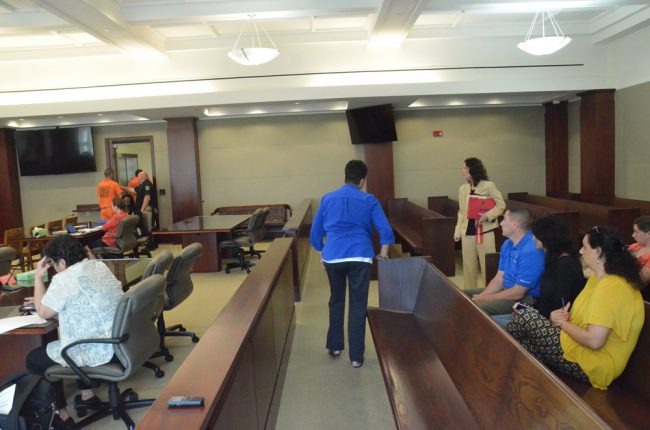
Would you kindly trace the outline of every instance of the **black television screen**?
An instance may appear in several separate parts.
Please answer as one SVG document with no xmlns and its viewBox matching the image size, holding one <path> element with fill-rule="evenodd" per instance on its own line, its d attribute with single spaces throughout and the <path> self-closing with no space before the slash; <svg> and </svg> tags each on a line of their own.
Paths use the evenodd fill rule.
<svg viewBox="0 0 650 430">
<path fill-rule="evenodd" d="M 62 174 L 96 171 L 94 152 L 91 127 L 80 127 L 78 128 L 66 128 L 31 130 L 16 130 L 14 134 L 21 175 L 28 176 Z"/>
<path fill-rule="evenodd" d="M 396 131 L 394 121 L 392 104 L 381 105 L 354 109 L 349 109 L 346 113 L 352 144 L 358 144 L 379 143 L 397 141 Z"/>
</svg>

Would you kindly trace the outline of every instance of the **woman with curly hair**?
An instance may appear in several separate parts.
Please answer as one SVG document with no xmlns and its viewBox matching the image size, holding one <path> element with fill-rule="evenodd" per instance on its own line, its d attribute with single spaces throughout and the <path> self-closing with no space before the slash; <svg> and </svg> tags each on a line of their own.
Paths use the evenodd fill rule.
<svg viewBox="0 0 650 430">
<path fill-rule="evenodd" d="M 459 211 L 454 236 L 456 242 L 461 241 L 463 262 L 463 276 L 464 280 L 463 289 L 468 290 L 477 289 L 478 262 L 481 268 L 481 272 L 485 274 L 485 254 L 496 252 L 494 230 L 498 228 L 498 218 L 505 211 L 506 205 L 501 193 L 493 182 L 489 181 L 485 167 L 479 158 L 465 158 L 462 173 L 465 183 L 459 187 Z M 480 196 L 494 199 L 495 206 L 477 219 L 468 219 L 468 204 L 470 196 Z"/>
<path fill-rule="evenodd" d="M 584 237 L 580 252 L 583 264 L 593 272 L 586 285 L 573 304 L 568 303 L 563 307 L 552 312 L 547 320 L 537 312 L 526 309 L 515 311 L 513 320 L 508 326 L 509 332 L 528 350 L 546 364 L 557 370 L 589 383 L 595 388 L 606 389 L 623 371 L 634 349 L 644 322 L 644 306 L 640 291 L 639 265 L 636 259 L 630 254 L 616 230 L 608 227 L 594 227 Z"/>
</svg>

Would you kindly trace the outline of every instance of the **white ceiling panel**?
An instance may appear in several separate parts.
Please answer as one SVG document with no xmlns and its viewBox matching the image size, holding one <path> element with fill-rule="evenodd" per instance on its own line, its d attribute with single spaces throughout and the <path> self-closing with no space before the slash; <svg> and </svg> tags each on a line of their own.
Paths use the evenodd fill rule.
<svg viewBox="0 0 650 430">
<path fill-rule="evenodd" d="M 608 87 L 621 80 L 616 64 L 608 58 L 608 44 L 644 31 L 650 26 L 650 0 L 570 0 L 549 2 L 505 0 L 91 0 L 0 0 L 0 118 L 15 120 L 19 116 L 59 119 L 53 112 L 79 116 L 81 121 L 90 121 L 87 111 L 103 110 L 148 118 L 147 112 L 154 112 L 153 118 L 180 109 L 204 119 L 205 108 L 222 109 L 230 115 L 246 115 L 249 110 L 265 110 L 269 115 L 282 114 L 297 109 L 292 100 L 316 100 L 312 111 L 327 111 L 327 103 L 344 100 L 352 106 L 360 100 L 399 100 L 400 108 L 407 108 L 417 98 L 420 108 L 443 107 L 449 98 L 470 94 L 498 94 L 505 104 L 539 103 L 559 94 L 571 94 L 587 88 Z M 566 48 L 551 56 L 534 58 L 518 50 L 515 44 L 524 37 L 537 7 L 550 6 L 565 34 L 575 39 Z M 280 50 L 278 58 L 268 64 L 252 67 L 237 65 L 226 57 L 250 15 L 254 13 Z M 485 98 L 467 101 L 466 106 L 488 104 Z M 240 41 L 247 43 L 252 36 L 245 30 Z M 388 42 L 386 46 L 372 46 L 375 41 Z"/>
</svg>

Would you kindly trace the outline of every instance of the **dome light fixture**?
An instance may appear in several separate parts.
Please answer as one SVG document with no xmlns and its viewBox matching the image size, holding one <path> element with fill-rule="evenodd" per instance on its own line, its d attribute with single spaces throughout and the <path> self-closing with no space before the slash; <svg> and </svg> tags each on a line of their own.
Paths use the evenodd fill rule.
<svg viewBox="0 0 650 430">
<path fill-rule="evenodd" d="M 518 48 L 531 55 L 546 55 L 553 54 L 567 45 L 571 42 L 571 38 L 564 35 L 553 15 L 549 13 L 548 9 L 541 9 L 541 18 L 538 25 L 541 26 L 541 37 L 531 37 L 536 26 L 540 14 L 540 10 L 536 11 L 535 15 L 524 41 L 517 44 Z M 547 19 L 551 25 L 554 35 L 547 35 L 546 30 L 546 23 Z"/>
<path fill-rule="evenodd" d="M 254 14 L 249 15 L 250 20 L 244 23 L 238 37 L 232 50 L 226 55 L 239 64 L 246 66 L 254 66 L 267 63 L 273 60 L 279 55 L 279 51 L 267 32 L 260 23 L 260 27 L 272 47 L 266 47 L 262 46 L 262 42 Z M 239 42 L 244 31 L 250 24 L 251 43 L 249 47 L 238 47 Z"/>
</svg>

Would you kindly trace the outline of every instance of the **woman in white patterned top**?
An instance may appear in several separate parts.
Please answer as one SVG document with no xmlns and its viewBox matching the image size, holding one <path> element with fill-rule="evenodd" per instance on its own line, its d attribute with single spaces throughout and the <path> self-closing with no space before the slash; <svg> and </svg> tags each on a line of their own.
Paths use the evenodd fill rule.
<svg viewBox="0 0 650 430">
<path fill-rule="evenodd" d="M 103 262 L 88 259 L 87 253 L 75 238 L 68 236 L 61 236 L 49 242 L 43 251 L 43 258 L 37 263 L 33 302 L 38 315 L 45 319 L 57 317 L 59 321 L 59 340 L 51 342 L 47 345 L 33 350 L 27 357 L 27 368 L 30 372 L 42 375 L 45 370 L 55 364 L 67 365 L 61 356 L 61 350 L 67 345 L 78 340 L 92 338 L 110 338 L 115 311 L 119 300 L 123 293 L 121 284 Z M 98 366 L 115 360 L 113 346 L 109 344 L 83 344 L 69 349 L 69 356 L 80 366 Z M 65 409 L 66 404 L 61 385 L 57 390 L 57 405 L 61 410 L 61 418 L 70 426 L 75 425 Z M 80 400 L 86 402 L 92 399 L 87 406 L 99 401 L 90 387 L 78 384 L 82 392 Z M 42 280 L 50 266 L 56 271 L 47 290 Z"/>
</svg>

